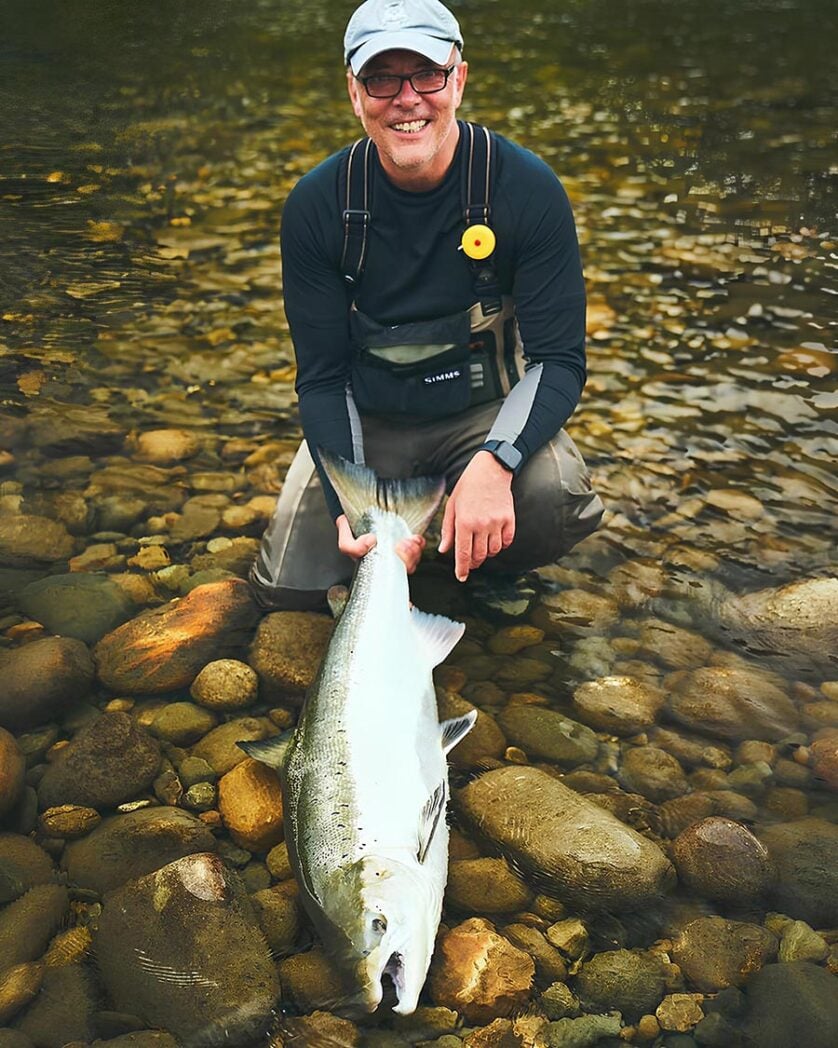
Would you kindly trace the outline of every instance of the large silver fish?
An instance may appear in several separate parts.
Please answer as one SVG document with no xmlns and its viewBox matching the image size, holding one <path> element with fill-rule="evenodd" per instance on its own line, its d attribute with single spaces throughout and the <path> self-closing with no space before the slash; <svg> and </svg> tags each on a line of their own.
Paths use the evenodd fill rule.
<svg viewBox="0 0 838 1048">
<path fill-rule="evenodd" d="M 322 461 L 355 534 L 374 532 L 377 543 L 358 565 L 351 593 L 291 739 L 239 744 L 251 755 L 278 768 L 282 783 L 287 844 L 304 904 L 327 946 L 357 989 L 359 1005 L 371 1012 L 382 1002 L 384 975 L 389 976 L 398 999 L 393 1010 L 406 1015 L 414 1011 L 431 962 L 447 876 L 448 834 L 446 815 L 448 788 L 446 755 L 472 728 L 476 713 L 439 724 L 431 673 L 462 636 L 464 625 L 410 607 L 406 567 L 394 549 L 401 539 L 425 530 L 443 494 L 443 482 L 429 479 L 379 480 L 371 470 L 322 454 Z"/>
</svg>

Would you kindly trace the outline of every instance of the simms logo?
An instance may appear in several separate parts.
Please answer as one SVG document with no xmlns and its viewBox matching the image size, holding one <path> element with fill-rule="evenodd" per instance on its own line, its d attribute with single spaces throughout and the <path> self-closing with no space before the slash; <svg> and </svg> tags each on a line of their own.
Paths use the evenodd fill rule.
<svg viewBox="0 0 838 1048">
<path fill-rule="evenodd" d="M 452 380 L 460 377 L 462 372 L 458 369 L 442 372 L 432 376 L 428 376 L 424 377 L 424 383 L 431 384 Z"/>
</svg>

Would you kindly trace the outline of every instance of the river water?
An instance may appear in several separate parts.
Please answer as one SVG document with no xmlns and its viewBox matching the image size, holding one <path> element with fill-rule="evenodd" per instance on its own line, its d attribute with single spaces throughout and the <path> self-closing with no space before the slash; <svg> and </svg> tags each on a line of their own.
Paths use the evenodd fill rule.
<svg viewBox="0 0 838 1048">
<path fill-rule="evenodd" d="M 665 796 L 622 770 L 626 749 L 654 744 L 683 762 L 685 794 L 721 789 L 719 774 L 744 801 L 713 809 L 757 831 L 813 815 L 834 825 L 838 762 L 817 764 L 819 732 L 834 749 L 838 695 L 835 591 L 801 589 L 783 629 L 764 597 L 748 604 L 746 595 L 835 577 L 838 327 L 838 100 L 833 76 L 836 7 L 825 0 L 773 0 L 498 2 L 464 2 L 454 8 L 464 28 L 471 77 L 461 116 L 484 123 L 544 156 L 561 177 L 574 204 L 589 292 L 589 382 L 569 427 L 609 511 L 600 532 L 540 578 L 545 595 L 525 620 L 533 629 L 524 663 L 489 644 L 499 625 L 471 618 L 464 648 L 451 659 L 462 694 L 493 714 L 513 700 L 586 718 L 570 700 L 580 684 L 615 674 L 683 690 L 667 674 L 708 664 L 771 677 L 796 708 L 794 729 L 750 726 L 746 703 L 740 728 L 715 732 L 713 714 L 682 713 L 668 722 L 720 753 L 711 784 L 677 744 L 649 734 L 601 730 L 599 756 L 587 767 L 655 807 Z M 238 537 L 228 508 L 257 502 L 242 531 L 254 541 L 300 434 L 293 390 L 293 352 L 283 314 L 277 230 L 284 198 L 299 176 L 358 133 L 345 94 L 339 42 L 352 4 L 279 0 L 65 4 L 5 0 L 0 21 L 0 515 L 28 514 L 61 522 L 74 538 L 64 558 L 0 547 L 0 644 L 9 652 L 46 634 L 18 596 L 41 577 L 66 572 L 70 553 L 77 569 L 149 575 L 165 562 L 125 563 L 139 549 L 161 545 L 181 584 L 202 556 Z M 201 451 L 123 491 L 104 475 L 139 462 L 142 433 L 174 427 L 196 437 Z M 678 933 L 678 922 L 642 932 L 593 920 L 583 961 L 610 943 L 639 949 Z M 167 485 L 205 499 L 217 526 L 173 529 Z M 816 926 L 829 954 L 803 958 L 835 973 L 838 915 L 785 911 Z M 690 656 L 664 657 L 648 638 L 650 623 L 664 620 L 688 631 Z M 501 764 L 528 760 L 568 772 L 509 733 Z M 661 1044 L 695 1044 L 694 1025 L 659 1034 Z M 436 593 L 433 570 L 419 586 L 440 609 L 458 599 Z M 645 830 L 660 842 L 668 836 L 655 809 Z M 697 894 L 696 912 L 742 916 L 742 910 L 709 907 Z M 44 751 L 33 748 L 29 783 L 36 785 Z M 75 727 L 59 720 L 52 741 L 71 738 Z M 64 1044 L 57 1029 L 33 1039 L 36 1044 Z M 748 915 L 762 927 L 776 902 Z M 121 695 L 103 688 L 94 697 L 100 707 Z M 755 739 L 769 750 L 741 750 Z"/>
</svg>

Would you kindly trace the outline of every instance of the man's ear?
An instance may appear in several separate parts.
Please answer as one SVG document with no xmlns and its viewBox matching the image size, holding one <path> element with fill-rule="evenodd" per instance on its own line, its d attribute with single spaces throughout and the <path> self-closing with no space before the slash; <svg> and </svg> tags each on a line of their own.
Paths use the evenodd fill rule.
<svg viewBox="0 0 838 1048">
<path fill-rule="evenodd" d="M 350 67 L 348 65 L 347 70 L 347 89 L 354 113 L 359 120 L 363 119 L 360 99 L 360 92 L 361 88 Z"/>
<path fill-rule="evenodd" d="M 454 95 L 455 107 L 459 107 L 462 100 L 467 79 L 468 73 L 468 63 L 464 61 L 455 67 L 455 74 L 457 78 L 455 93 Z"/>
</svg>

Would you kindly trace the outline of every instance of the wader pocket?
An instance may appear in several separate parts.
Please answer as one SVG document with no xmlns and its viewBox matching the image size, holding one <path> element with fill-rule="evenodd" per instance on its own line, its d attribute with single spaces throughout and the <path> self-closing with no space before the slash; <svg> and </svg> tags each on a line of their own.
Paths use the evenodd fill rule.
<svg viewBox="0 0 838 1048">
<path fill-rule="evenodd" d="M 471 403 L 471 379 L 469 367 L 469 314 L 463 313 L 431 321 L 383 327 L 354 309 L 350 322 L 355 351 L 352 368 L 352 386 L 355 402 L 362 412 L 374 414 L 405 414 L 423 417 L 445 416 L 465 410 Z"/>
</svg>

